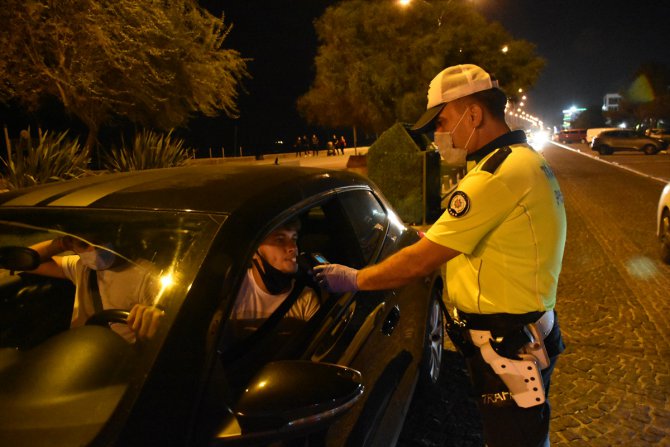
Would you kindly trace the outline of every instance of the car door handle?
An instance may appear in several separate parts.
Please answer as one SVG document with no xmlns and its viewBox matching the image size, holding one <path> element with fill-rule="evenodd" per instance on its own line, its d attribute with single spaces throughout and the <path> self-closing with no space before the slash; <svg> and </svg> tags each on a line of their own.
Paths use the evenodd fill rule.
<svg viewBox="0 0 670 447">
<path fill-rule="evenodd" d="M 389 312 L 386 317 L 382 325 L 381 331 L 384 335 L 389 336 L 395 329 L 399 321 L 400 317 L 400 309 L 396 304 Z"/>
</svg>

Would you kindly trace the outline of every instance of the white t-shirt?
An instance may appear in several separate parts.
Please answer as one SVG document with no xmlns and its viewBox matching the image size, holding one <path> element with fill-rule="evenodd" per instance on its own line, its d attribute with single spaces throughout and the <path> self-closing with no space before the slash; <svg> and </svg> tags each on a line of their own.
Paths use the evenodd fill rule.
<svg viewBox="0 0 670 447">
<path fill-rule="evenodd" d="M 235 305 L 232 312 L 231 319 L 237 320 L 256 319 L 268 318 L 290 294 L 292 290 L 275 296 L 264 291 L 257 285 L 252 273 L 252 269 L 248 269 L 242 285 L 238 293 Z M 306 321 L 314 315 L 319 307 L 319 302 L 316 294 L 312 288 L 305 287 L 297 300 L 289 310 L 285 317 L 294 318 Z"/>
<path fill-rule="evenodd" d="M 103 309 L 120 309 L 129 310 L 136 304 L 153 305 L 156 294 L 154 278 L 155 269 L 152 263 L 146 260 L 140 259 L 135 264 L 125 263 L 121 266 L 103 270 L 97 272 L 98 285 Z M 71 327 L 83 326 L 88 318 L 95 313 L 90 289 L 88 283 L 90 269 L 86 267 L 77 255 L 65 256 L 61 259 L 61 264 L 64 274 L 76 287 L 73 312 L 71 322 Z M 131 343 L 135 341 L 134 333 L 124 324 L 113 324 L 112 329 Z"/>
</svg>

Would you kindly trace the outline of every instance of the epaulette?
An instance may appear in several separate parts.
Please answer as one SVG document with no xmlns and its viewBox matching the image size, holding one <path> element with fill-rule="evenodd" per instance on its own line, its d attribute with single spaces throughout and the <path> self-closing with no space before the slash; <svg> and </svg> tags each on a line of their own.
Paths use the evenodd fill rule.
<svg viewBox="0 0 670 447">
<path fill-rule="evenodd" d="M 499 149 L 486 160 L 486 162 L 482 165 L 481 170 L 488 172 L 493 174 L 497 169 L 505 160 L 512 152 L 512 150 L 508 145 Z"/>
</svg>

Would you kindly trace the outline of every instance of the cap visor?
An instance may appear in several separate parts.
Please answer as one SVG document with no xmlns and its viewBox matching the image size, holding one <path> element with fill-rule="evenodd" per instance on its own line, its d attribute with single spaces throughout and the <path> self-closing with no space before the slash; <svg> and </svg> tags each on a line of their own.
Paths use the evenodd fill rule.
<svg viewBox="0 0 670 447">
<path fill-rule="evenodd" d="M 435 106 L 427 110 L 424 113 L 414 125 L 411 129 L 413 131 L 425 131 L 429 129 L 434 123 L 434 121 L 444 107 L 445 107 L 446 103 L 442 103 Z"/>
</svg>

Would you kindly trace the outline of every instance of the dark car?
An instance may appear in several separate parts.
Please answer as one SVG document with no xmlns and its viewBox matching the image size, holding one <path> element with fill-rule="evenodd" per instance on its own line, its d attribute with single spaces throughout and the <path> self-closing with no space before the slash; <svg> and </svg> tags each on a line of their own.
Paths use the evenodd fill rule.
<svg viewBox="0 0 670 447">
<path fill-rule="evenodd" d="M 293 321 L 282 309 L 244 335 L 232 330 L 231 311 L 254 252 L 267 234 L 284 222 L 298 218 L 302 224 L 298 241 L 305 267 L 300 271 L 302 280 L 309 281 L 310 260 L 325 259 L 359 268 L 378 262 L 419 239 L 418 232 L 403 225 L 379 191 L 363 177 L 351 172 L 280 166 L 235 167 L 203 166 L 103 175 L 0 194 L 0 267 L 0 341 L 0 446 L 159 445 L 394 445 L 418 380 L 428 391 L 438 376 L 444 338 L 440 305 L 442 282 L 438 272 L 401 288 L 379 292 L 330 294 L 313 285 L 320 294 L 320 309 L 307 321 Z M 70 328 L 74 292 L 72 283 L 25 273 L 39 262 L 30 246 L 63 235 L 84 238 L 94 234 L 116 255 L 130 262 L 149 260 L 160 288 L 153 301 L 166 315 L 152 340 L 129 343 L 110 328 L 109 323 L 126 321 L 127 309 L 106 309 L 93 316 L 86 325 Z"/>
<path fill-rule="evenodd" d="M 593 138 L 591 145 L 592 149 L 602 155 L 607 155 L 611 154 L 615 151 L 640 151 L 647 155 L 653 155 L 666 148 L 666 143 L 659 139 L 646 136 L 633 130 L 624 129 L 604 131 Z"/>
</svg>

